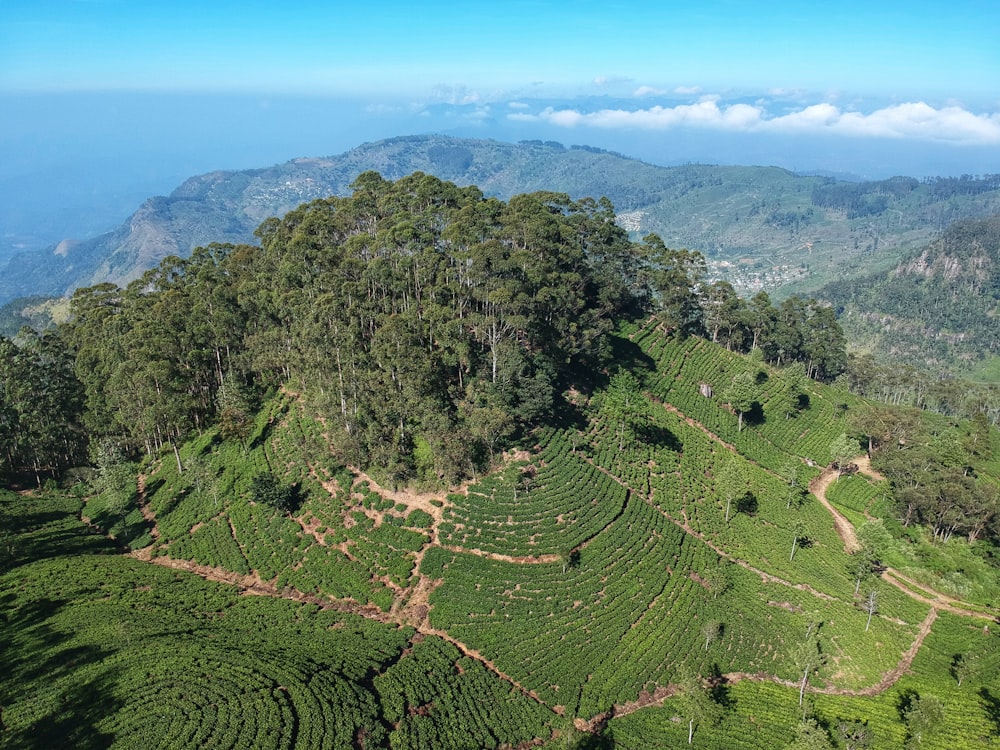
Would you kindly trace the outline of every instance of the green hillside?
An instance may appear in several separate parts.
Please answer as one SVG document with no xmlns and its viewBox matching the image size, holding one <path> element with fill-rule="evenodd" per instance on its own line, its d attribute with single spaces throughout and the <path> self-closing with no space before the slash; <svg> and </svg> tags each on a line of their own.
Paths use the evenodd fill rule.
<svg viewBox="0 0 1000 750">
<path fill-rule="evenodd" d="M 102 284 L 74 296 L 72 320 L 50 333 L 0 340 L 0 476 L 17 491 L 0 490 L 0 747 L 571 748 L 1000 747 L 1000 598 L 1000 438 L 985 409 L 965 421 L 870 402 L 829 384 L 843 365 L 843 337 L 829 310 L 793 297 L 775 309 L 763 295 L 742 306 L 699 293 L 700 255 L 668 249 L 656 236 L 635 243 L 615 222 L 611 206 L 543 191 L 502 201 L 419 174 L 391 183 L 369 172 L 350 198 L 316 201 L 260 226 L 261 247 L 210 245 L 186 260 L 171 258 L 124 290 Z"/>
<path fill-rule="evenodd" d="M 1000 354 L 1000 234 L 1000 215 L 981 219 L 958 222 L 951 226 L 938 238 L 888 272 L 830 284 L 818 292 L 819 296 L 843 310 L 839 317 L 858 352 L 870 353 L 881 363 L 904 364 L 937 372 L 946 371 L 983 380 L 997 381 L 995 372 Z"/>
<path fill-rule="evenodd" d="M 172 455 L 148 466 L 137 504 L 122 520 L 94 497 L 81 512 L 77 499 L 4 495 L 6 553 L 2 586 L 10 640 L 4 647 L 4 746 L 43 747 L 58 732 L 84 746 L 151 744 L 164 747 L 239 746 L 249 731 L 268 747 L 348 746 L 361 735 L 365 747 L 492 747 L 540 739 L 556 747 L 576 736 L 569 720 L 617 747 L 674 747 L 686 742 L 685 705 L 676 691 L 690 673 L 713 679 L 721 717 L 697 726 L 694 746 L 760 748 L 790 746 L 802 715 L 798 700 L 803 642 L 823 653 L 807 673 L 806 701 L 833 737 L 840 721 L 864 721 L 877 746 L 900 746 L 907 734 L 899 706 L 916 695 L 940 698 L 948 721 L 922 747 L 1000 746 L 995 705 L 1000 651 L 983 627 L 995 617 L 996 570 L 985 606 L 949 602 L 925 584 L 896 589 L 888 573 L 863 585 L 879 597 L 869 630 L 831 513 L 813 494 L 788 504 L 786 464 L 794 462 L 802 486 L 816 478 L 847 418 L 859 405 L 820 385 L 808 388 L 809 406 L 790 419 L 773 410 L 786 383 L 781 372 L 768 370 L 758 423 L 739 429 L 725 402 L 698 394 L 702 382 L 719 389 L 738 372 L 760 366 L 700 339 L 674 340 L 652 324 L 630 330 L 644 395 L 622 432 L 604 390 L 577 404 L 568 422 L 534 431 L 501 468 L 455 492 L 392 492 L 338 463 L 326 447 L 322 429 L 293 394 L 276 394 L 257 417 L 246 451 L 211 428 L 180 451 L 184 465 L 208 467 L 202 482 L 178 474 Z M 289 515 L 255 501 L 251 480 L 265 466 L 299 489 L 300 503 Z M 132 542 L 133 556 L 122 555 L 75 519 L 82 512 Z M 837 495 L 860 522 L 872 508 L 854 490 Z M 738 499 L 725 522 L 729 464 L 739 466 Z M 978 664 L 958 688 L 952 672 L 956 653 Z M 790 555 L 796 535 L 808 541 Z M 905 555 L 902 539 L 888 555 Z"/>
</svg>

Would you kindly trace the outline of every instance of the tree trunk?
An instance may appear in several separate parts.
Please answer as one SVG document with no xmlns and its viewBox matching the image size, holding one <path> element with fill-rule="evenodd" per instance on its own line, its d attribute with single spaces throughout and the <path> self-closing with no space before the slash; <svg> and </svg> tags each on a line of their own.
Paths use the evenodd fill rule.
<svg viewBox="0 0 1000 750">
<path fill-rule="evenodd" d="M 689 720 L 689 726 L 688 745 L 692 744 L 693 734 L 693 718 Z"/>
</svg>

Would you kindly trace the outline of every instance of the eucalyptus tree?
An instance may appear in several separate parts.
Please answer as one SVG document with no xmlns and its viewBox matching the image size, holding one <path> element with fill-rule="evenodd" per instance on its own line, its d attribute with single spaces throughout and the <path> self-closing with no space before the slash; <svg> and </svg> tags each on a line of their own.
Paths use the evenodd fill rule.
<svg viewBox="0 0 1000 750">
<path fill-rule="evenodd" d="M 743 371 L 736 374 L 731 383 L 725 390 L 722 397 L 731 407 L 738 417 L 738 432 L 742 431 L 744 415 L 752 410 L 758 398 L 757 386 L 754 376 L 749 372 Z"/>
</svg>

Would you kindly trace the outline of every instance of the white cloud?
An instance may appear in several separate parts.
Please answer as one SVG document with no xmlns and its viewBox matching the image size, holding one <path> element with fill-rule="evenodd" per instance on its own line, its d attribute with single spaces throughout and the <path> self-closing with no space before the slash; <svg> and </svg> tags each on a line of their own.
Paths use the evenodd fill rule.
<svg viewBox="0 0 1000 750">
<path fill-rule="evenodd" d="M 672 92 L 679 95 L 692 95 L 697 94 L 701 92 L 701 88 L 697 86 L 678 86 Z"/>
<path fill-rule="evenodd" d="M 548 108 L 537 115 L 508 115 L 510 119 L 540 120 L 562 127 L 593 127 L 611 129 L 665 130 L 676 127 L 692 127 L 744 132 L 813 134 L 832 134 L 851 137 L 909 139 L 968 144 L 1000 144 L 1000 113 L 976 114 L 957 106 L 935 108 L 923 102 L 897 104 L 870 112 L 846 111 L 828 102 L 810 105 L 789 113 L 773 116 L 767 111 L 766 102 L 721 104 L 718 97 L 705 96 L 695 103 L 671 107 L 655 106 L 636 110 L 606 109 L 593 112 Z"/>
<path fill-rule="evenodd" d="M 633 96 L 639 98 L 649 96 L 659 96 L 667 93 L 666 90 L 657 88 L 650 86 L 644 85 L 639 87 L 633 92 Z"/>
<path fill-rule="evenodd" d="M 519 110 L 528 109 L 530 105 L 526 103 L 518 101 L 512 101 L 507 103 L 510 109 L 517 109 Z"/>
</svg>

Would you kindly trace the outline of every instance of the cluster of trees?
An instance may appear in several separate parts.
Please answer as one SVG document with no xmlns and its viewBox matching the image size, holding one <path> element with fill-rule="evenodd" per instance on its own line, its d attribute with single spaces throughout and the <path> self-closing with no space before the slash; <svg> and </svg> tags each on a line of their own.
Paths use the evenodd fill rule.
<svg viewBox="0 0 1000 750">
<path fill-rule="evenodd" d="M 993 426 L 1000 426 L 1000 384 L 972 382 L 961 378 L 940 376 L 907 364 L 878 362 L 871 354 L 852 355 L 848 356 L 846 369 L 837 379 L 835 384 L 867 398 L 895 406 L 912 407 L 952 417 L 974 419 L 981 415 Z"/>
<path fill-rule="evenodd" d="M 767 292 L 759 292 L 749 300 L 742 299 L 728 282 L 718 281 L 702 288 L 700 299 L 703 325 L 707 336 L 731 350 L 745 353 L 759 349 L 765 360 L 779 366 L 794 362 L 804 363 L 808 377 L 829 382 L 842 373 L 847 365 L 846 339 L 832 308 L 814 300 L 793 296 L 774 307 Z"/>
<path fill-rule="evenodd" d="M 87 442 L 82 420 L 84 405 L 83 390 L 75 375 L 72 355 L 54 332 L 40 334 L 25 328 L 14 340 L 0 337 L 0 476 L 6 471 L 32 473 L 40 487 L 43 473 L 56 477 L 63 469 L 80 464 L 86 457 Z"/>
<path fill-rule="evenodd" d="M 964 534 L 970 543 L 985 537 L 1000 539 L 1000 486 L 986 478 L 977 476 L 974 468 L 992 457 L 992 438 L 986 417 L 982 413 L 960 428 L 943 427 L 934 431 L 914 413 L 874 405 L 855 413 L 852 418 L 854 428 L 867 439 L 873 465 L 891 480 L 898 518 L 904 527 L 917 523 L 927 525 L 935 540 L 946 541 L 956 534 Z"/>
<path fill-rule="evenodd" d="M 617 225 L 609 202 L 573 201 L 552 192 L 518 196 L 506 203 L 419 173 L 393 183 L 367 172 L 356 180 L 352 197 L 318 200 L 258 228 L 261 247 L 214 245 L 196 250 L 189 259 L 170 258 L 125 289 L 101 285 L 78 291 L 72 301 L 72 321 L 61 333 L 72 349 L 87 398 L 86 426 L 96 435 L 115 435 L 151 453 L 218 418 L 238 432 L 252 408 L 252 392 L 289 384 L 310 397 L 331 428 L 331 437 L 349 462 L 381 468 L 393 481 L 416 475 L 418 453 L 422 471 L 449 481 L 476 470 L 519 428 L 551 413 L 558 389 L 599 362 L 605 337 L 617 317 L 647 310 L 654 298 L 651 276 L 642 272 L 668 250 L 632 242 Z"/>
<path fill-rule="evenodd" d="M 891 199 L 900 199 L 916 189 L 920 185 L 917 179 L 906 177 L 894 177 L 887 180 L 855 183 L 827 180 L 814 186 L 811 198 L 813 205 L 845 211 L 849 219 L 859 218 L 881 214 L 888 206 Z"/>
<path fill-rule="evenodd" d="M 777 364 L 801 360 L 813 378 L 836 377 L 845 361 L 843 336 L 830 309 L 795 297 L 775 308 L 763 293 L 744 303 L 727 283 L 704 284 L 705 263 L 700 253 L 669 249 L 655 234 L 635 243 L 616 222 L 612 203 L 545 192 L 516 196 L 507 203 L 418 172 L 393 183 L 370 171 L 356 179 L 351 196 L 317 200 L 259 226 L 260 246 L 212 244 L 186 258 L 170 257 L 124 289 L 106 283 L 77 291 L 71 301 L 71 322 L 44 336 L 13 347 L 8 369 L 39 356 L 61 374 L 59 403 L 43 422 L 60 438 L 31 437 L 29 412 L 3 422 L 11 440 L 7 458 L 14 467 L 68 465 L 82 455 L 70 438 L 86 431 L 94 443 L 108 437 L 129 448 L 153 453 L 181 441 L 190 431 L 218 422 L 227 438 L 246 439 L 257 393 L 288 386 L 305 394 L 330 426 L 330 437 L 347 462 L 380 469 L 390 482 L 416 478 L 451 482 L 485 467 L 513 434 L 551 414 L 560 392 L 608 364 L 607 334 L 619 319 L 657 313 L 666 326 L 682 334 L 708 335 L 735 350 L 757 349 Z M 41 393 L 36 377 L 12 371 L 5 403 L 14 403 L 18 387 Z"/>
</svg>

